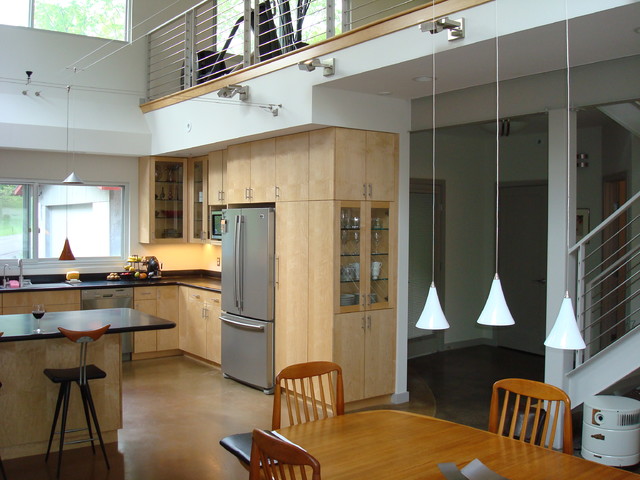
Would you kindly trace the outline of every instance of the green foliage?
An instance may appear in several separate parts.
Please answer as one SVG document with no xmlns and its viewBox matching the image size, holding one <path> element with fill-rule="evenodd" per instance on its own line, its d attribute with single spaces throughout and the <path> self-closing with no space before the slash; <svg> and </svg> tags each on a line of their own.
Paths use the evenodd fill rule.
<svg viewBox="0 0 640 480">
<path fill-rule="evenodd" d="M 126 0 L 68 0 L 64 1 L 58 0 L 36 0 L 34 11 L 34 27 L 43 29 L 103 38 L 121 40 L 125 38 Z"/>
</svg>

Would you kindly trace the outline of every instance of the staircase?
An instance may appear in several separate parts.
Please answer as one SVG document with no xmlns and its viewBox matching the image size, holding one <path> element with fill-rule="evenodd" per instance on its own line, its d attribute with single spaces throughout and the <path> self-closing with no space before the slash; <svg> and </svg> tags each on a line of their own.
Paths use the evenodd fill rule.
<svg viewBox="0 0 640 480">
<path fill-rule="evenodd" d="M 638 192 L 568 251 L 577 261 L 577 274 L 576 313 L 578 324 L 586 344 L 586 350 L 576 352 L 575 369 L 568 373 L 566 388 L 574 407 L 581 405 L 587 397 L 609 390 L 622 394 L 640 384 L 640 292 L 640 192 Z"/>
</svg>

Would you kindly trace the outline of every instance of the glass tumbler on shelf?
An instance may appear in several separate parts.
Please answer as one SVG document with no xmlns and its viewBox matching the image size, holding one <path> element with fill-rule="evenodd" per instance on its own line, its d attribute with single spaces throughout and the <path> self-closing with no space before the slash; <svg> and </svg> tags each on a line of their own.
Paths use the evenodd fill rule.
<svg viewBox="0 0 640 480">
<path fill-rule="evenodd" d="M 373 240 L 373 244 L 374 246 L 373 253 L 380 253 L 379 251 L 379 247 L 381 239 L 381 232 L 377 231 L 372 232 Z"/>
<path fill-rule="evenodd" d="M 37 324 L 35 330 L 34 328 L 34 333 L 42 333 L 40 322 L 41 318 L 44 316 L 45 312 L 45 308 L 44 304 L 34 304 L 32 308 L 32 314 L 37 321 Z"/>
</svg>

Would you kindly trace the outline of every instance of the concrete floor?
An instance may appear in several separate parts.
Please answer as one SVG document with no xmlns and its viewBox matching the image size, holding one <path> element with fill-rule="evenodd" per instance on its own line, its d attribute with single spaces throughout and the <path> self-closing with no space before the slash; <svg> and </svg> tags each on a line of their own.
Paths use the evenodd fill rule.
<svg viewBox="0 0 640 480">
<path fill-rule="evenodd" d="M 248 474 L 237 461 L 218 444 L 219 439 L 227 435 L 250 430 L 254 427 L 270 428 L 272 397 L 223 377 L 218 369 L 186 357 L 173 357 L 162 359 L 127 362 L 123 368 L 123 401 L 124 427 L 119 433 L 119 442 L 107 445 L 112 470 L 107 470 L 100 452 L 93 456 L 89 447 L 64 452 L 61 478 L 67 480 L 239 480 L 248 478 Z M 426 414 L 484 429 L 487 425 L 491 385 L 496 379 L 511 376 L 541 379 L 544 363 L 542 357 L 489 347 L 472 347 L 409 360 L 408 375 L 411 400 L 408 404 L 380 407 L 393 408 Z M 55 478 L 56 454 L 52 454 L 48 464 L 39 456 L 4 461 L 9 480 L 39 480 Z"/>
</svg>

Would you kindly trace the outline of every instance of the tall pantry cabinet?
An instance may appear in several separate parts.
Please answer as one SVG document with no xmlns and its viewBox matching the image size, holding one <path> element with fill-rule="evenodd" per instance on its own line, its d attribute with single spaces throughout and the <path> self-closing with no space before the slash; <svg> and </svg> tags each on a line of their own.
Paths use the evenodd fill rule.
<svg viewBox="0 0 640 480">
<path fill-rule="evenodd" d="M 353 401 L 393 393 L 395 384 L 396 280 L 397 236 L 396 194 L 398 146 L 396 134 L 335 128 L 310 132 L 309 237 L 309 252 L 317 252 L 309 260 L 309 285 L 308 360 L 330 359 L 342 365 L 345 383 L 345 401 Z"/>
</svg>

